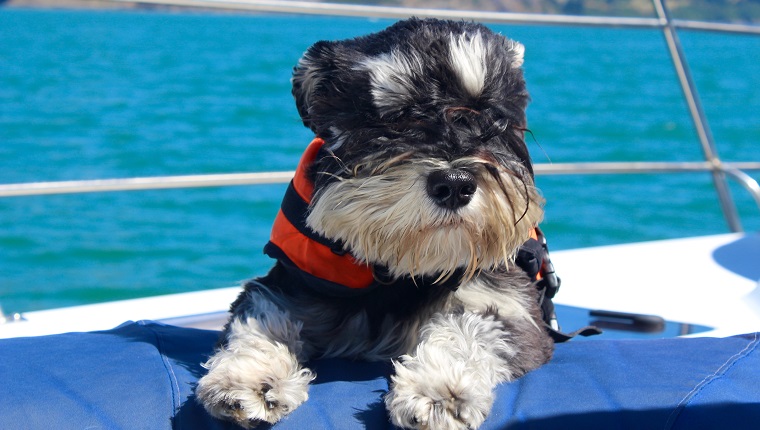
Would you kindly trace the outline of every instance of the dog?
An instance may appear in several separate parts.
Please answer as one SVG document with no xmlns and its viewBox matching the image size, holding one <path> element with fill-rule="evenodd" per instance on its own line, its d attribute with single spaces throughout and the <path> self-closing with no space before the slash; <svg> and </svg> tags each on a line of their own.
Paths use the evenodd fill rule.
<svg viewBox="0 0 760 430">
<path fill-rule="evenodd" d="M 393 360 L 394 373 L 384 401 L 393 425 L 423 429 L 475 429 L 483 423 L 493 405 L 495 385 L 515 379 L 549 361 L 554 343 L 544 328 L 535 282 L 514 264 L 516 252 L 543 218 L 544 200 L 534 183 L 531 161 L 525 142 L 528 95 L 522 71 L 524 46 L 475 23 L 411 18 L 372 35 L 341 41 L 320 41 L 309 48 L 293 70 L 292 91 L 302 122 L 317 136 L 308 147 L 285 196 L 264 253 L 277 260 L 268 275 L 249 281 L 233 305 L 216 351 L 204 365 L 209 372 L 198 381 L 196 396 L 210 414 L 249 429 L 262 422 L 275 423 L 304 402 L 315 374 L 304 365 L 310 359 L 338 357 L 366 360 Z"/>
</svg>

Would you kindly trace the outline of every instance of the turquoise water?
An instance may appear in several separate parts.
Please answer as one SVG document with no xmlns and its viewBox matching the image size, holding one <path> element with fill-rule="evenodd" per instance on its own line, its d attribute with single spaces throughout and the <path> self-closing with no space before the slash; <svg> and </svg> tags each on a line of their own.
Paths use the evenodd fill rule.
<svg viewBox="0 0 760 430">
<path fill-rule="evenodd" d="M 391 21 L 318 17 L 290 17 L 104 12 L 0 10 L 0 183 L 184 174 L 292 170 L 311 135 L 300 123 L 290 96 L 290 70 L 305 49 L 316 40 L 355 36 L 384 28 Z M 151 295 L 230 286 L 247 277 L 264 273 L 271 263 L 262 253 L 284 185 L 190 190 L 156 191 L 0 199 L 0 303 L 6 311 L 21 311 Z M 606 161 L 700 161 L 702 156 L 660 35 L 657 31 L 494 26 L 499 31 L 527 45 L 525 72 L 533 99 L 528 114 L 535 141 L 529 142 L 535 162 Z M 537 178 L 548 201 L 545 228 L 554 249 L 560 249 L 727 232 L 708 174 Z M 760 38 L 685 32 L 682 38 L 723 159 L 760 161 Z M 760 214 L 742 188 L 731 186 L 747 230 L 760 230 Z"/>
</svg>

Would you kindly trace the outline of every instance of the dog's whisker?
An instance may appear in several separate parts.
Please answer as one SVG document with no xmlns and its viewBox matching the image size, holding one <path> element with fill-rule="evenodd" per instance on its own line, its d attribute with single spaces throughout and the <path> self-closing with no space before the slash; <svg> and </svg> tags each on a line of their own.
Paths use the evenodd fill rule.
<svg viewBox="0 0 760 430">
<path fill-rule="evenodd" d="M 523 187 L 523 196 L 522 196 L 525 201 L 525 208 L 519 218 L 515 221 L 514 225 L 516 225 L 524 218 L 528 211 L 530 203 L 528 185 L 523 176 L 515 173 L 510 172 L 513 178 L 513 183 L 519 180 Z"/>
<path fill-rule="evenodd" d="M 345 179 L 337 174 L 330 172 L 325 171 L 321 171 L 317 173 L 319 174 L 318 175 L 329 177 L 336 180 L 341 181 L 345 180 Z"/>
<path fill-rule="evenodd" d="M 470 262 L 470 267 L 468 267 L 466 279 L 472 279 L 474 276 L 476 271 L 479 264 L 478 254 L 474 243 L 470 242 L 470 250 L 472 257 L 471 264 Z"/>
<path fill-rule="evenodd" d="M 433 282 L 434 285 L 440 283 L 445 282 L 449 279 L 451 275 L 447 272 L 446 271 L 442 271 L 439 275 Z"/>
<path fill-rule="evenodd" d="M 552 164 L 553 163 L 550 157 L 546 151 L 540 143 L 536 138 L 534 134 L 531 129 L 526 128 L 516 127 L 514 128 L 524 133 L 529 133 L 533 141 L 541 150 L 548 163 Z"/>
</svg>

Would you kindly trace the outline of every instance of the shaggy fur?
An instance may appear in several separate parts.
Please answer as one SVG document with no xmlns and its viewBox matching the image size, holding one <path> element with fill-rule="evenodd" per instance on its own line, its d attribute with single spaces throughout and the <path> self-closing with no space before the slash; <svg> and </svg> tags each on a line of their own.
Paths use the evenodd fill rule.
<svg viewBox="0 0 760 430">
<path fill-rule="evenodd" d="M 303 123 L 326 142 L 308 173 L 315 188 L 305 221 L 311 231 L 339 245 L 360 264 L 373 268 L 377 281 L 365 289 L 341 294 L 320 290 L 280 260 L 265 277 L 249 281 L 232 307 L 232 315 L 215 354 L 204 364 L 209 373 L 198 382 L 197 397 L 211 414 L 249 428 L 262 421 L 273 423 L 304 402 L 313 373 L 303 365 L 309 358 L 342 357 L 371 360 L 394 360 L 395 374 L 385 401 L 391 421 L 398 426 L 425 429 L 474 429 L 485 420 L 494 400 L 493 389 L 499 383 L 512 380 L 548 361 L 554 345 L 544 330 L 535 285 L 513 263 L 516 251 L 543 217 L 543 201 L 533 183 L 531 162 L 524 141 L 528 97 L 521 69 L 524 47 L 475 23 L 411 19 L 398 23 L 381 32 L 352 40 L 316 43 L 304 55 L 293 72 L 293 93 Z"/>
</svg>

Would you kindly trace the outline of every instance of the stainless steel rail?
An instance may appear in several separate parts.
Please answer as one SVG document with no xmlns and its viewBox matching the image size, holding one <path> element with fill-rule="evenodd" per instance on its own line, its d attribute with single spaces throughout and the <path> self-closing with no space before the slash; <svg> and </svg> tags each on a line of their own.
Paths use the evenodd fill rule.
<svg viewBox="0 0 760 430">
<path fill-rule="evenodd" d="M 662 25 L 657 18 L 600 17 L 588 16 L 550 15 L 522 13 L 507 13 L 467 10 L 458 10 L 427 8 L 416 8 L 321 2 L 278 0 L 110 0 L 116 2 L 121 2 L 178 6 L 218 9 L 298 14 L 364 17 L 402 19 L 414 16 L 421 18 L 433 17 L 448 19 L 463 19 L 483 22 L 561 25 L 620 26 L 650 28 Z"/>
<path fill-rule="evenodd" d="M 280 172 L 246 173 L 199 175 L 172 176 L 112 179 L 83 180 L 8 184 L 0 185 L 0 197 L 10 197 L 99 192 L 126 191 L 210 187 L 287 183 L 295 173 L 291 171 Z"/>
<path fill-rule="evenodd" d="M 731 168 L 727 168 L 723 171 L 741 185 L 750 193 L 754 200 L 759 209 L 760 207 L 760 184 L 753 178 L 744 172 L 740 170 Z"/>
<path fill-rule="evenodd" d="M 717 166 L 720 162 L 715 146 L 713 136 L 710 129 L 679 39 L 664 0 L 652 0 L 657 16 L 666 23 L 662 29 L 673 64 L 686 102 L 706 160 Z M 730 192 L 724 173 L 718 169 L 711 170 L 714 185 L 718 196 L 721 208 L 730 230 L 735 231 L 741 231 L 742 229 L 737 209 Z"/>
<path fill-rule="evenodd" d="M 715 170 L 723 171 L 730 170 L 760 170 L 760 162 L 749 162 L 723 163 L 717 167 L 708 162 L 582 162 L 577 163 L 537 164 L 533 167 L 537 175 L 567 175 L 590 174 L 625 174 L 648 173 L 676 173 L 709 172 Z"/>
<path fill-rule="evenodd" d="M 581 16 L 569 15 L 497 12 L 427 8 L 398 7 L 325 2 L 278 0 L 110 0 L 114 2 L 120 2 L 232 10 L 297 14 L 365 17 L 402 19 L 413 16 L 424 18 L 428 17 L 469 20 L 494 23 L 529 24 L 614 27 L 650 28 L 658 28 L 667 24 L 662 17 L 625 17 Z M 679 28 L 695 30 L 760 34 L 760 27 L 751 25 L 683 20 L 671 20 L 672 25 Z"/>
<path fill-rule="evenodd" d="M 0 198 L 7 197 L 125 191 L 255 185 L 286 183 L 295 175 L 293 171 L 273 172 L 175 176 L 111 179 L 4 184 L 0 185 Z M 750 193 L 760 209 L 760 185 L 743 171 L 750 170 L 760 171 L 760 162 L 746 162 L 724 163 L 717 167 L 708 162 L 591 162 L 583 163 L 536 164 L 533 169 L 539 176 L 565 175 L 614 174 L 673 173 L 709 172 L 717 169 L 734 179 Z"/>
</svg>

